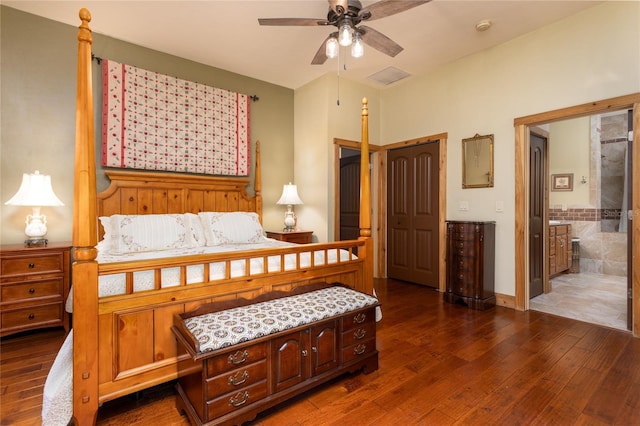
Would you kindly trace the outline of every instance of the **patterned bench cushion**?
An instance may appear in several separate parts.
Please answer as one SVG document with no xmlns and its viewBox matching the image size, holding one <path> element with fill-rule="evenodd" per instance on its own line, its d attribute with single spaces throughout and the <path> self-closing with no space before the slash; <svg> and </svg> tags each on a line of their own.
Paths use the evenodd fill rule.
<svg viewBox="0 0 640 426">
<path fill-rule="evenodd" d="M 185 325 L 199 343 L 199 352 L 206 352 L 222 348 L 338 315 L 361 308 L 377 304 L 378 300 L 374 297 L 348 288 L 336 286 L 314 291 L 206 314 L 186 319 Z"/>
</svg>

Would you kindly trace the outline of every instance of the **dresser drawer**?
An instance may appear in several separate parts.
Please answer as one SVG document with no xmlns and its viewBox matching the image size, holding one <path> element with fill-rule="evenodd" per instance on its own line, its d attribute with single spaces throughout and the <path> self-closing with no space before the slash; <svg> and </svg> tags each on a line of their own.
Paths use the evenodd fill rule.
<svg viewBox="0 0 640 426">
<path fill-rule="evenodd" d="M 266 379 L 267 375 L 267 370 L 266 359 L 229 372 L 227 372 L 213 378 L 206 379 L 207 399 L 217 398 L 218 396 L 226 394 L 248 386 Z"/>
<path fill-rule="evenodd" d="M 64 257 L 62 252 L 43 255 L 33 255 L 21 257 L 4 257 L 0 260 L 1 264 L 1 273 L 3 277 L 19 275 L 25 275 L 51 273 L 63 273 L 64 269 Z"/>
<path fill-rule="evenodd" d="M 268 395 L 268 384 L 266 380 L 262 381 L 240 390 L 207 401 L 207 420 L 211 421 L 218 417 L 262 399 Z"/>
<path fill-rule="evenodd" d="M 222 373 L 232 371 L 246 365 L 265 359 L 267 355 L 267 343 L 259 343 L 254 345 L 218 356 L 213 357 L 210 359 L 206 360 L 206 372 L 208 379 L 219 375 Z"/>
<path fill-rule="evenodd" d="M 62 321 L 63 317 L 63 302 L 54 303 L 29 307 L 8 311 L 1 312 L 1 325 L 2 329 L 6 329 L 20 326 L 26 329 L 52 322 L 58 321 Z"/>
<path fill-rule="evenodd" d="M 26 301 L 32 299 L 50 297 L 63 297 L 64 279 L 62 277 L 45 280 L 5 284 L 1 286 L 0 301 L 4 302 L 19 301 Z"/>
</svg>

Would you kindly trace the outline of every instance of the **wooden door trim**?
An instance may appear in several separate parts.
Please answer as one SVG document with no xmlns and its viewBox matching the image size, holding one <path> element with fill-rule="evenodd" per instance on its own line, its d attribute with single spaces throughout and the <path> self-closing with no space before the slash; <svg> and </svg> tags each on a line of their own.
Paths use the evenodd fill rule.
<svg viewBox="0 0 640 426">
<path fill-rule="evenodd" d="M 633 121 L 634 127 L 633 144 L 633 164 L 640 164 L 640 130 L 640 97 L 640 93 L 627 95 L 517 118 L 514 120 L 515 132 L 515 283 L 515 301 L 517 310 L 529 310 L 528 289 L 526 283 L 529 268 L 527 231 L 528 227 L 528 188 L 529 172 L 528 158 L 530 127 L 551 122 L 626 109 L 633 109 Z M 633 324 L 632 331 L 635 337 L 640 337 L 640 268 L 633 268 L 632 286 L 633 296 L 632 305 Z M 632 236 L 633 258 L 629 260 L 636 263 L 640 260 L 640 197 L 636 197 L 631 208 L 634 218 L 639 220 L 632 220 Z M 634 167 L 632 175 L 633 188 L 640 188 L 640 167 Z"/>
</svg>

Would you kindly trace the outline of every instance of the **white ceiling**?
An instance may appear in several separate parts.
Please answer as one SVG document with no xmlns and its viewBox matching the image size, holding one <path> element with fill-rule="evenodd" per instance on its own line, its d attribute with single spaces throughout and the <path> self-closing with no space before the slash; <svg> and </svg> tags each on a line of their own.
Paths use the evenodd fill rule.
<svg viewBox="0 0 640 426">
<path fill-rule="evenodd" d="M 91 27 L 93 31 L 142 46 L 289 88 L 295 89 L 329 72 L 334 73 L 338 71 L 338 59 L 330 59 L 323 65 L 310 65 L 318 47 L 335 27 L 275 27 L 258 25 L 258 18 L 326 18 L 329 5 L 326 0 L 266 0 L 134 1 L 62 1 L 2 0 L 4 5 L 75 26 L 79 25 L 78 12 L 81 7 L 87 7 L 92 15 Z M 385 34 L 403 47 L 403 51 L 393 59 L 366 46 L 364 58 L 352 59 L 346 54 L 346 70 L 341 70 L 341 77 L 362 82 L 375 87 L 385 87 L 367 77 L 389 67 L 394 67 L 413 75 L 419 75 L 441 65 L 507 41 L 595 5 L 602 1 L 512 0 L 433 0 L 408 11 L 366 23 L 371 27 Z M 489 20 L 494 24 L 487 32 L 477 32 L 474 25 L 482 20 Z M 362 0 L 363 8 L 375 2 L 370 0 Z"/>
</svg>

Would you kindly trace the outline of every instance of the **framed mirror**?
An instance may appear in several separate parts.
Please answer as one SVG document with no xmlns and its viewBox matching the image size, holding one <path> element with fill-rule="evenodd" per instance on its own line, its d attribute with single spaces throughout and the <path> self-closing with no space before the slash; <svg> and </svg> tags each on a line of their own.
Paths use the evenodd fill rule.
<svg viewBox="0 0 640 426">
<path fill-rule="evenodd" d="M 493 155 L 494 135 L 481 135 L 477 134 L 473 137 L 462 140 L 462 188 L 479 188 L 494 187 Z"/>
</svg>

